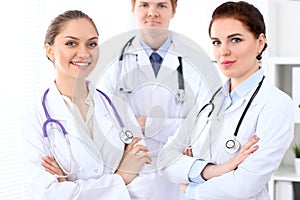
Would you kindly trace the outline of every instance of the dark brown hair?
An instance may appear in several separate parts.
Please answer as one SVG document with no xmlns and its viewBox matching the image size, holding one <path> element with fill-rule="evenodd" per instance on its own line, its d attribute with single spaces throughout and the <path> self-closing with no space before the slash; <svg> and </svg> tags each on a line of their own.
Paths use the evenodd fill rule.
<svg viewBox="0 0 300 200">
<path fill-rule="evenodd" d="M 48 44 L 52 46 L 56 37 L 61 31 L 64 25 L 68 22 L 75 19 L 80 19 L 85 18 L 83 19 L 88 19 L 95 28 L 98 36 L 99 34 L 97 28 L 93 20 L 86 14 L 81 11 L 77 10 L 69 10 L 59 15 L 55 18 L 53 19 L 48 28 L 46 34 L 45 38 L 44 45 Z"/>
<path fill-rule="evenodd" d="M 209 36 L 211 36 L 211 28 L 214 21 L 218 19 L 225 18 L 232 18 L 238 20 L 253 34 L 255 38 L 259 38 L 259 37 L 261 33 L 266 34 L 266 29 L 264 20 L 263 16 L 259 10 L 254 6 L 253 5 L 243 1 L 235 2 L 229 1 L 222 4 L 215 9 L 212 15 L 212 17 L 209 26 Z M 267 48 L 267 44 L 266 43 L 261 53 L 260 54 Z"/>
</svg>

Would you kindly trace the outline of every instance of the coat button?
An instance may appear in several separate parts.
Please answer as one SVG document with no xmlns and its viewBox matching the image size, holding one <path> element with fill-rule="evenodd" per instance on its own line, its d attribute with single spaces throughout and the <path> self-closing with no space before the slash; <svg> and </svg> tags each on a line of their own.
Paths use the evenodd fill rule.
<svg viewBox="0 0 300 200">
<path fill-rule="evenodd" d="M 98 169 L 95 169 L 95 173 L 98 173 Z"/>
</svg>

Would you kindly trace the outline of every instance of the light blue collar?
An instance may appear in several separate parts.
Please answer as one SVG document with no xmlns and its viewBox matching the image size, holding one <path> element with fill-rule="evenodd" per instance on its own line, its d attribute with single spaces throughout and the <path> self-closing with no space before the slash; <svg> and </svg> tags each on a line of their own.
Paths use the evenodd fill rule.
<svg viewBox="0 0 300 200">
<path fill-rule="evenodd" d="M 164 59 L 167 53 L 169 48 L 170 48 L 172 41 L 170 34 L 167 39 L 162 45 L 156 52 Z M 148 57 L 150 57 L 150 55 L 154 52 L 144 41 L 140 40 L 140 43 L 141 45 L 145 51 Z"/>
<path fill-rule="evenodd" d="M 229 94 L 231 95 L 227 94 L 229 93 L 230 79 L 224 86 L 224 90 L 226 87 L 227 95 L 226 99 L 226 104 L 227 104 L 225 108 L 227 109 L 241 99 L 247 96 L 247 95 L 253 88 L 257 87 L 257 86 L 262 79 L 264 74 L 263 68 L 262 70 L 261 68 L 253 74 L 247 79 L 244 81 L 236 88 Z"/>
</svg>

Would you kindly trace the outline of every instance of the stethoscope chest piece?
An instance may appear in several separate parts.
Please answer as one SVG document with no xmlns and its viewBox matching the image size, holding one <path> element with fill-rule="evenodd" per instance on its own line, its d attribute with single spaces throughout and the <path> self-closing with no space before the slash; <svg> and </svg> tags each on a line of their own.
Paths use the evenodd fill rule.
<svg viewBox="0 0 300 200">
<path fill-rule="evenodd" d="M 176 95 L 176 101 L 179 103 L 184 103 L 186 99 L 186 95 L 184 90 L 183 89 L 179 89 Z"/>
<path fill-rule="evenodd" d="M 227 140 L 225 144 L 225 149 L 228 153 L 233 154 L 237 152 L 237 150 L 238 152 L 241 146 L 239 142 L 235 139 L 229 139 L 231 140 Z"/>
<path fill-rule="evenodd" d="M 131 131 L 127 130 L 122 130 L 120 134 L 120 137 L 121 141 L 125 143 L 126 144 L 130 144 L 132 142 L 133 138 L 133 133 Z"/>
</svg>

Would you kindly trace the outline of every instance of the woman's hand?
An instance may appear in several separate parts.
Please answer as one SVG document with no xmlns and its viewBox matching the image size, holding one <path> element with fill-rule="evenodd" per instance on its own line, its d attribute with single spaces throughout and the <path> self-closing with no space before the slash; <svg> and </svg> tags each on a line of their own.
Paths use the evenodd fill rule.
<svg viewBox="0 0 300 200">
<path fill-rule="evenodd" d="M 235 170 L 238 166 L 240 164 L 250 155 L 256 151 L 259 148 L 258 145 L 254 145 L 259 141 L 259 138 L 255 135 L 253 136 L 252 136 L 248 142 L 243 146 L 242 147 L 237 155 L 225 163 L 223 164 L 218 165 L 208 164 L 204 169 L 201 174 L 202 177 L 206 180 L 218 176 L 220 176 L 228 172 Z"/>
<path fill-rule="evenodd" d="M 115 174 L 119 174 L 123 179 L 126 185 L 130 183 L 134 178 L 136 178 L 140 170 L 145 163 L 150 164 L 152 160 L 151 159 L 150 155 L 148 153 L 148 149 L 146 146 L 140 145 L 136 145 L 141 139 L 142 138 L 135 137 L 132 142 L 131 144 L 126 145 L 122 160 L 121 161 L 117 170 L 116 170 Z"/>
<path fill-rule="evenodd" d="M 63 172 L 56 161 L 52 156 L 45 156 L 47 157 L 42 157 L 42 162 L 41 164 L 45 169 L 47 171 L 51 174 L 53 175 L 64 176 Z M 57 180 L 60 182 L 67 181 L 67 178 L 58 177 Z"/>
<path fill-rule="evenodd" d="M 184 155 L 188 156 L 193 157 L 193 155 L 192 148 L 190 147 L 186 147 L 183 153 Z"/>
<path fill-rule="evenodd" d="M 252 136 L 248 142 L 243 146 L 242 147 L 237 155 L 225 163 L 224 164 L 226 167 L 227 165 L 228 170 L 232 171 L 233 170 L 237 168 L 239 164 L 241 164 L 247 157 L 253 153 L 258 149 L 258 145 L 252 146 L 255 144 L 259 141 L 259 138 L 255 135 L 253 136 Z"/>
</svg>

